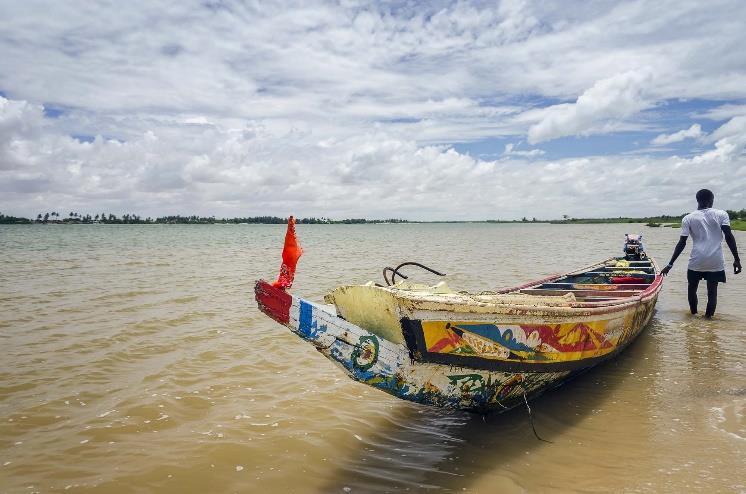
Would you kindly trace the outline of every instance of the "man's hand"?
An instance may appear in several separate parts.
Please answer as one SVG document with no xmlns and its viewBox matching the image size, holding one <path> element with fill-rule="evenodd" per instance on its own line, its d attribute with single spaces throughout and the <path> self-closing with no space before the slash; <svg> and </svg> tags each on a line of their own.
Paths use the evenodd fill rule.
<svg viewBox="0 0 746 494">
<path fill-rule="evenodd" d="M 734 274 L 739 274 L 742 270 L 740 260 L 737 249 L 735 238 L 729 225 L 721 226 L 726 243 L 731 251 L 734 259 L 733 267 L 734 269 Z"/>
<path fill-rule="evenodd" d="M 663 276 L 667 276 L 667 275 L 673 266 L 670 264 L 666 265 L 661 271 L 661 273 Z M 739 273 L 740 271 L 740 263 L 739 265 Z"/>
</svg>

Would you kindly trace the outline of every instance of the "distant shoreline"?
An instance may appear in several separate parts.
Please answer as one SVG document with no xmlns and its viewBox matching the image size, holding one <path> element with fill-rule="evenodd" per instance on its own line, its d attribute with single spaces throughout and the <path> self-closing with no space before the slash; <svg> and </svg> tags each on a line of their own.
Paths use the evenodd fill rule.
<svg viewBox="0 0 746 494">
<path fill-rule="evenodd" d="M 129 225 L 134 224 L 239 224 L 286 224 L 287 218 L 268 216 L 237 218 L 223 218 L 192 216 L 168 216 L 156 218 L 142 218 L 136 215 L 125 214 L 120 217 L 112 214 L 84 215 L 73 213 L 66 217 L 61 217 L 55 213 L 38 215 L 36 219 L 8 216 L 0 214 L 0 224 L 11 224 L 28 225 L 35 224 L 58 225 L 101 224 Z M 604 218 L 565 218 L 557 220 L 522 219 L 518 220 L 470 220 L 416 221 L 401 219 L 371 219 L 355 218 L 336 220 L 325 218 L 300 218 L 295 220 L 299 224 L 470 224 L 583 224 L 644 224 L 648 227 L 666 227 L 679 228 L 684 215 L 677 216 L 661 215 L 662 216 L 636 218 L 632 217 Z M 746 231 L 746 209 L 738 211 L 728 211 L 731 221 L 732 230 Z"/>
</svg>

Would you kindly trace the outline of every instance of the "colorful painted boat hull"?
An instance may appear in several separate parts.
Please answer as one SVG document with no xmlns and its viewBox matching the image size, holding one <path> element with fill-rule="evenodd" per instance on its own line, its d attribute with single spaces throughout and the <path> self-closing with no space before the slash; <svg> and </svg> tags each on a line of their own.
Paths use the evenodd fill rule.
<svg viewBox="0 0 746 494">
<path fill-rule="evenodd" d="M 256 282 L 255 297 L 261 310 L 308 342 L 340 367 L 353 379 L 372 386 L 399 398 L 428 405 L 480 412 L 507 410 L 538 394 L 561 384 L 573 376 L 617 354 L 633 341 L 651 318 L 661 283 L 659 274 L 647 290 L 627 303 L 599 307 L 509 308 L 500 313 L 476 310 L 472 312 L 437 311 L 426 305 L 412 305 L 399 314 L 403 339 L 393 341 L 337 316 L 333 306 L 323 306 L 298 298 L 263 281 Z"/>
<path fill-rule="evenodd" d="M 571 371 L 587 368 L 614 356 L 631 342 L 651 319 L 662 282 L 657 266 L 653 260 L 638 261 L 634 268 L 626 260 L 611 258 L 578 271 L 541 280 L 498 292 L 474 294 L 452 291 L 443 283 L 433 287 L 403 283 L 387 286 L 373 284 L 341 286 L 324 298 L 336 307 L 336 313 L 342 318 L 394 343 L 405 343 L 413 360 L 472 369 L 525 373 Z M 614 284 L 609 281 L 603 286 L 584 281 L 590 279 L 615 277 L 620 271 L 626 276 L 632 271 L 644 281 L 638 284 Z"/>
</svg>

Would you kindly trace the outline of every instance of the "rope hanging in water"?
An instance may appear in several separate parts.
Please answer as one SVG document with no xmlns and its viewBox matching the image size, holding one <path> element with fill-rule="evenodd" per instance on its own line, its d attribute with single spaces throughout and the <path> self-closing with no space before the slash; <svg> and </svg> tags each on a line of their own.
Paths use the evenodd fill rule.
<svg viewBox="0 0 746 494">
<path fill-rule="evenodd" d="M 527 399 L 525 388 L 522 387 L 522 389 L 524 400 L 528 413 L 531 427 L 536 438 L 541 441 L 549 443 L 553 443 L 552 441 L 546 440 L 540 437 L 537 432 L 534 423 L 532 412 Z"/>
</svg>

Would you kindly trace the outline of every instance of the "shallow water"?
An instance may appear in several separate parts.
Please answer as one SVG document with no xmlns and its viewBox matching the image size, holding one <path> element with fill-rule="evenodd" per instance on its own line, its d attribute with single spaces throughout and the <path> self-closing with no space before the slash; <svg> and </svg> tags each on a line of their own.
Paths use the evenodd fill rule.
<svg viewBox="0 0 746 494">
<path fill-rule="evenodd" d="M 525 409 L 487 417 L 442 411 L 407 403 L 352 381 L 308 345 L 257 311 L 253 298 L 253 280 L 277 275 L 284 226 L 215 225 L 195 226 L 0 226 L 0 492 L 98 491 L 107 492 L 523 492 L 527 491 L 628 492 L 739 491 L 746 489 L 746 275 L 732 276 L 722 289 L 715 321 L 688 316 L 683 257 L 665 283 L 652 324 L 624 354 L 532 402 L 537 431 L 548 443 L 535 439 Z M 581 266 L 620 251 L 624 232 L 643 231 L 649 253 L 665 264 L 677 239 L 678 230 L 627 225 L 571 225 L 417 224 L 408 225 L 299 225 L 298 232 L 305 251 L 293 291 L 316 301 L 338 284 L 379 279 L 382 266 L 415 259 L 447 272 L 452 288 L 479 290 L 508 286 Z M 735 232 L 742 251 L 746 251 L 746 234 Z"/>
</svg>

